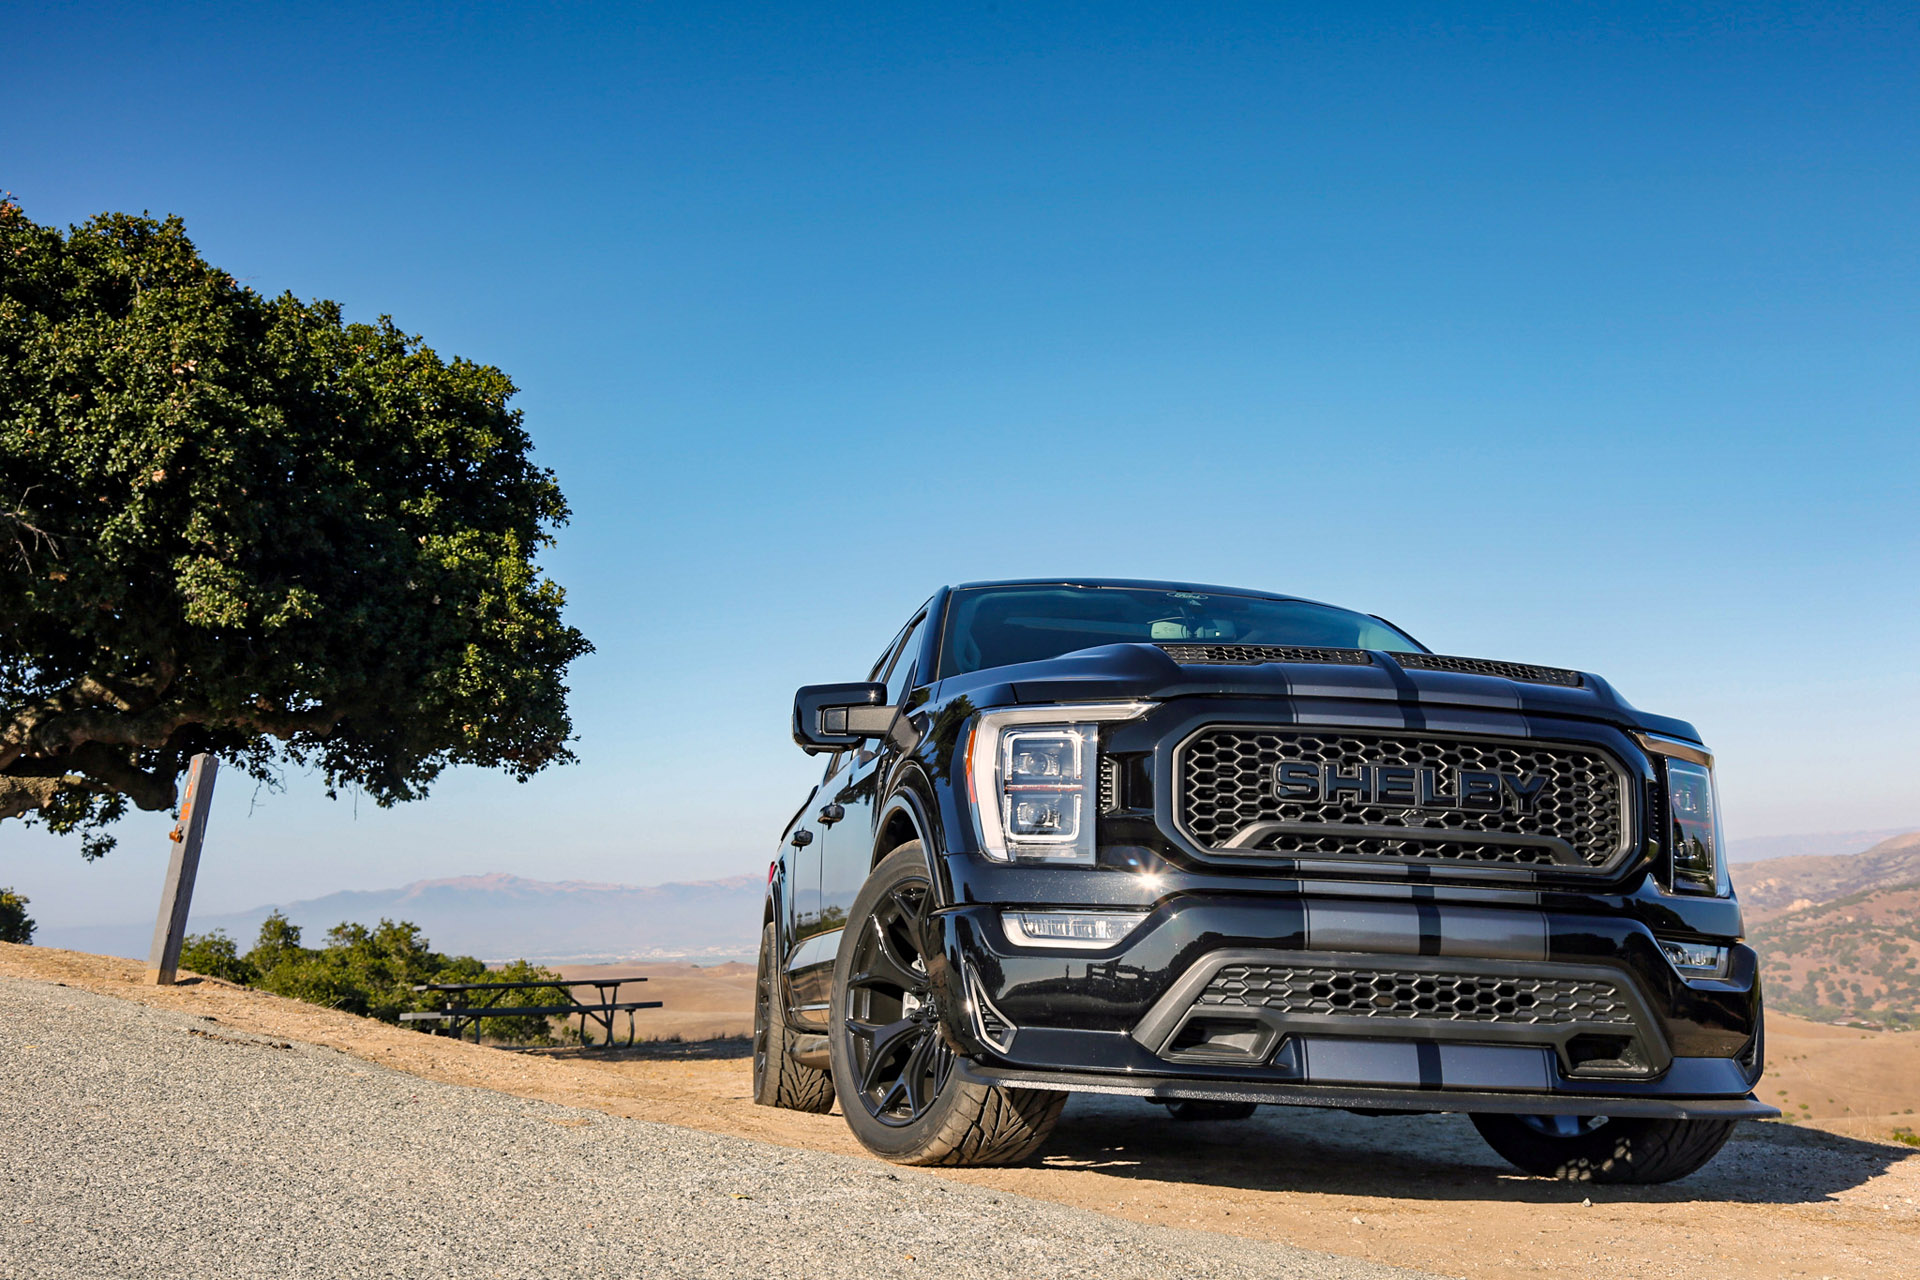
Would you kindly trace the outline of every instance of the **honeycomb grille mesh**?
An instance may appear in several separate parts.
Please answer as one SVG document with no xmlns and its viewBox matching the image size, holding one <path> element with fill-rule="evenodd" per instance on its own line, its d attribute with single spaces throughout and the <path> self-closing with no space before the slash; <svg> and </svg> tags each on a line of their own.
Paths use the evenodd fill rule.
<svg viewBox="0 0 1920 1280">
<path fill-rule="evenodd" d="M 1282 1014 L 1530 1025 L 1635 1025 L 1631 1004 L 1615 984 L 1598 980 L 1545 977 L 1509 977 L 1361 968 L 1241 964 L 1223 967 L 1196 1000 L 1196 1007 L 1243 1007 L 1272 1009 Z"/>
<path fill-rule="evenodd" d="M 1169 644 L 1160 646 L 1176 662 L 1191 664 L 1240 664 L 1247 665 L 1284 662 L 1347 665 L 1370 665 L 1373 659 L 1365 650 L 1338 648 L 1217 644 Z"/>
<path fill-rule="evenodd" d="M 1393 658 L 1404 668 L 1493 676 L 1524 682 L 1550 684 L 1568 687 L 1580 687 L 1584 683 L 1580 673 L 1572 670 L 1509 662 L 1446 655 L 1411 653 L 1394 653 Z"/>
<path fill-rule="evenodd" d="M 1182 750 L 1179 767 L 1179 817 L 1183 830 L 1203 848 L 1240 854 L 1274 853 L 1555 866 L 1554 850 L 1544 846 L 1472 841 L 1471 833 L 1550 837 L 1568 844 L 1585 867 L 1602 868 L 1625 848 L 1626 822 L 1623 777 L 1598 750 L 1532 743 L 1310 733 L 1281 728 L 1221 728 L 1202 731 Z M 1351 805 L 1332 800 L 1281 800 L 1274 784 L 1274 769 L 1282 761 L 1332 765 L 1349 774 L 1364 766 L 1400 766 L 1431 770 L 1444 788 L 1457 788 L 1460 770 L 1544 776 L 1545 781 L 1527 814 L 1505 807 L 1493 812 L 1409 808 L 1399 805 Z M 1225 848 L 1239 832 L 1258 821 L 1316 825 L 1339 824 L 1406 830 L 1406 836 L 1271 833 L 1246 846 Z"/>
</svg>

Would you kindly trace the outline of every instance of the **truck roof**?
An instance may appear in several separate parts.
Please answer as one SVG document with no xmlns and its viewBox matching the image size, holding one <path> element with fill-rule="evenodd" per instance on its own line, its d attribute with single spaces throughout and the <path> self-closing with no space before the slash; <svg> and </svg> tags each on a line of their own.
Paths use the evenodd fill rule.
<svg viewBox="0 0 1920 1280">
<path fill-rule="evenodd" d="M 1327 603 L 1287 593 L 1237 587 L 1177 581 L 1087 577 L 1054 577 L 975 581 L 952 584 L 952 590 L 1033 586 L 1101 587 L 1177 591 L 1243 596 L 1279 600 L 1291 600 L 1315 604 Z M 1351 608 L 1347 606 L 1326 605 L 1335 608 Z"/>
</svg>

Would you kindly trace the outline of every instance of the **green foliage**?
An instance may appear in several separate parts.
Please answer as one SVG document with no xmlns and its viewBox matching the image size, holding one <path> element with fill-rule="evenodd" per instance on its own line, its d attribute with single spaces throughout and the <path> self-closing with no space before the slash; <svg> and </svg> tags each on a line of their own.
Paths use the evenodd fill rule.
<svg viewBox="0 0 1920 1280">
<path fill-rule="evenodd" d="M 180 967 L 194 973 L 245 985 L 257 980 L 257 971 L 249 960 L 239 954 L 236 942 L 223 930 L 217 929 L 208 934 L 188 936 L 184 941 L 179 959 Z"/>
<path fill-rule="evenodd" d="M 275 910 L 263 921 L 254 947 L 247 955 L 247 960 L 261 973 L 271 971 L 287 961 L 297 961 L 307 953 L 302 946 L 302 929 L 291 923 L 283 913 Z"/>
<path fill-rule="evenodd" d="M 420 797 L 450 763 L 504 769 L 519 779 L 571 757 L 565 668 L 591 646 L 561 619 L 562 592 L 534 562 L 568 512 L 551 472 L 534 465 L 511 383 L 499 369 L 441 356 L 390 323 L 346 324 L 336 303 L 259 295 L 200 258 L 179 220 L 104 214 L 63 234 L 0 200 L 0 813 L 81 834 L 89 858 L 111 845 L 102 828 L 128 809 L 169 810 L 189 756 L 210 751 L 271 785 L 287 763 L 320 771 L 330 792 L 357 787 L 383 806 Z"/>
<path fill-rule="evenodd" d="M 481 1021 L 481 1035 L 503 1041 L 551 1043 L 551 1023 L 545 1018 L 528 1016 L 515 1018 L 488 1018 Z M 551 970 L 536 966 L 523 959 L 517 959 L 487 971 L 475 980 L 488 981 L 530 981 L 557 980 L 560 976 Z M 557 985 L 507 993 L 512 1002 L 519 1005 L 547 1005 L 568 1003 L 567 989 Z M 563 1028 L 569 1036 L 575 1034 L 571 1028 Z M 439 979 L 446 982 L 467 979 Z"/>
<path fill-rule="evenodd" d="M 25 911 L 31 900 L 9 888 L 0 889 L 0 941 L 31 946 L 35 925 Z"/>
<path fill-rule="evenodd" d="M 330 930 L 324 948 L 304 947 L 301 928 L 276 911 L 263 922 L 255 947 L 242 956 L 224 931 L 190 936 L 183 947 L 181 965 L 193 972 L 256 986 L 272 993 L 397 1024 L 400 1013 L 440 1008 L 441 998 L 411 988 L 426 983 L 514 981 L 559 981 L 559 975 L 519 959 L 492 970 L 472 956 L 450 956 L 434 952 L 416 924 L 382 919 L 375 928 L 345 922 Z M 535 1016 L 483 1019 L 481 1034 L 501 1041 L 550 1043 L 549 1020 Z M 556 985 L 509 993 L 516 1006 L 566 1003 L 565 989 Z"/>
</svg>

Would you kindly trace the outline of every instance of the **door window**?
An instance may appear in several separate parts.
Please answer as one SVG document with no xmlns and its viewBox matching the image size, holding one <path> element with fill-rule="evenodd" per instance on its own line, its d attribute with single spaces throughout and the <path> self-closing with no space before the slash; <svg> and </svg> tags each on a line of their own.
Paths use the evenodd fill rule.
<svg viewBox="0 0 1920 1280">
<path fill-rule="evenodd" d="M 907 682 L 916 668 L 921 633 L 926 618 L 923 613 L 910 624 L 895 647 L 889 659 L 890 667 L 886 674 L 875 678 L 884 680 L 887 685 L 886 705 L 899 707 L 908 690 Z"/>
</svg>

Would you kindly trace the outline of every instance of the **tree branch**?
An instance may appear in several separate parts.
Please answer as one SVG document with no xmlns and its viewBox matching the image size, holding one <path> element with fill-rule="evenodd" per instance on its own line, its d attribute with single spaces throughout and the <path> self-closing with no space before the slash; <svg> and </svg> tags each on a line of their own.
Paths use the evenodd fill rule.
<svg viewBox="0 0 1920 1280">
<path fill-rule="evenodd" d="M 17 817 L 48 807 L 63 791 L 76 787 L 88 787 L 87 779 L 72 775 L 55 775 L 44 777 L 22 777 L 0 776 L 0 820 Z"/>
<path fill-rule="evenodd" d="M 102 744 L 90 743 L 73 750 L 64 760 L 70 769 L 83 775 L 99 789 L 121 792 L 138 808 L 147 811 L 172 810 L 177 798 L 176 780 L 184 768 L 184 761 L 174 756 L 171 771 L 143 771 Z"/>
<path fill-rule="evenodd" d="M 91 675 L 41 703 L 17 711 L 0 729 L 0 771 L 7 771 L 23 759 L 61 759 L 86 744 L 153 748 L 165 743 L 180 729 L 192 726 L 247 731 L 285 739 L 304 734 L 327 736 L 351 713 L 350 707 L 325 707 L 304 711 L 281 711 L 270 706 L 221 711 L 198 699 L 143 707 Z M 160 688 L 172 681 L 171 663 L 147 678 L 115 681 L 122 687 Z"/>
<path fill-rule="evenodd" d="M 60 554 L 59 540 L 54 534 L 31 523 L 24 505 L 34 486 L 22 493 L 19 506 L 0 510 L 0 519 L 11 525 L 11 539 L 14 555 L 29 573 L 33 572 L 33 552 L 43 549 L 57 561 Z"/>
</svg>

